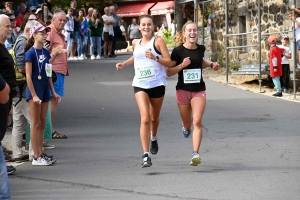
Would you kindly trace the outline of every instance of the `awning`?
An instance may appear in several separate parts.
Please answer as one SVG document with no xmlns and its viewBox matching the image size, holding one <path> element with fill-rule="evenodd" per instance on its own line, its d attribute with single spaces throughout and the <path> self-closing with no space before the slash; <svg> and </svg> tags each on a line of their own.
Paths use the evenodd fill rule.
<svg viewBox="0 0 300 200">
<path fill-rule="evenodd" d="M 162 15 L 168 13 L 173 13 L 174 11 L 174 1 L 166 1 L 164 2 L 158 2 L 154 7 L 150 9 L 151 11 L 151 15 Z"/>
<path fill-rule="evenodd" d="M 156 3 L 135 3 L 131 4 L 119 5 L 116 11 L 114 12 L 120 17 L 129 17 L 138 16 L 146 14 L 148 14 L 148 10 Z"/>
</svg>

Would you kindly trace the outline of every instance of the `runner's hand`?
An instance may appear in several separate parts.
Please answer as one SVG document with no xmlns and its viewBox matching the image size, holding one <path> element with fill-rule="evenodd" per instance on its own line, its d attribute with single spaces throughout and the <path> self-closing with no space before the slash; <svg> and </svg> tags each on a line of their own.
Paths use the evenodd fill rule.
<svg viewBox="0 0 300 200">
<path fill-rule="evenodd" d="M 181 64 L 181 67 L 184 68 L 186 68 L 189 64 L 190 66 L 191 60 L 190 62 L 190 57 L 186 57 L 188 58 L 185 58 Z"/>
<path fill-rule="evenodd" d="M 123 64 L 125 63 L 117 63 L 116 65 L 116 69 L 119 70 L 123 69 L 125 65 Z"/>
<path fill-rule="evenodd" d="M 37 104 L 41 104 L 41 102 L 42 102 L 38 96 L 33 96 L 33 102 Z"/>
<path fill-rule="evenodd" d="M 151 50 L 146 50 L 145 53 L 145 57 L 147 58 L 154 59 L 156 58 L 155 57 L 151 52 Z M 153 57 L 154 57 L 154 58 L 153 58 Z"/>
<path fill-rule="evenodd" d="M 216 69 L 217 71 L 220 67 L 219 63 L 215 62 L 213 62 L 212 69 L 216 71 Z"/>
</svg>

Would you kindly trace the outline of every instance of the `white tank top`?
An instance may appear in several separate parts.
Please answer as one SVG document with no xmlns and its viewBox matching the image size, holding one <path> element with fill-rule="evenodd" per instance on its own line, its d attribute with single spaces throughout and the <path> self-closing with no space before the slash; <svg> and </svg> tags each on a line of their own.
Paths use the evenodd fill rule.
<svg viewBox="0 0 300 200">
<path fill-rule="evenodd" d="M 161 58 L 162 58 L 162 55 L 158 54 L 154 49 L 154 43 L 155 37 L 151 37 L 153 38 L 145 45 L 144 46 L 140 45 L 141 39 L 139 39 L 136 45 L 133 53 L 134 59 L 134 63 L 135 75 L 133 81 L 132 86 L 141 88 L 148 89 L 163 85 L 165 86 L 167 85 L 166 76 L 166 68 L 162 65 L 160 64 L 156 61 L 145 57 L 145 51 L 151 49 L 152 54 Z"/>
</svg>

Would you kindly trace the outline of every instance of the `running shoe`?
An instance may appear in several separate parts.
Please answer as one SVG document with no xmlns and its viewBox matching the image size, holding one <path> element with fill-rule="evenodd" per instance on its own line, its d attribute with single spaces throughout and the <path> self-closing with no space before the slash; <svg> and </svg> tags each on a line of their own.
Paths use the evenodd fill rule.
<svg viewBox="0 0 300 200">
<path fill-rule="evenodd" d="M 98 54 L 96 57 L 97 60 L 101 59 L 101 58 Z"/>
<path fill-rule="evenodd" d="M 56 159 L 53 158 L 53 155 L 52 157 L 48 156 L 45 154 L 44 154 L 40 157 L 42 157 L 48 162 L 51 164 L 52 164 L 56 163 Z"/>
<path fill-rule="evenodd" d="M 185 129 L 187 128 L 182 127 L 182 133 L 184 138 L 188 138 L 191 132 L 192 131 Z"/>
<path fill-rule="evenodd" d="M 16 170 L 13 166 L 6 166 L 7 168 L 7 174 L 9 175 L 13 174 Z"/>
<path fill-rule="evenodd" d="M 159 148 L 158 143 L 158 141 L 156 140 L 154 141 L 150 141 L 150 150 L 151 154 L 155 154 L 153 155 L 157 154 Z"/>
<path fill-rule="evenodd" d="M 95 60 L 95 56 L 93 55 L 91 55 L 91 60 Z"/>
<path fill-rule="evenodd" d="M 200 157 L 198 153 L 194 153 L 193 152 L 192 157 L 190 164 L 192 166 L 196 166 L 201 163 L 201 161 Z"/>
<path fill-rule="evenodd" d="M 52 164 L 53 163 L 48 162 L 45 158 L 40 156 L 41 157 L 35 158 L 33 158 L 32 163 L 32 165 L 39 166 L 48 166 Z"/>
<path fill-rule="evenodd" d="M 151 159 L 147 153 L 145 153 L 142 157 L 143 159 L 142 168 L 149 167 L 153 166 L 152 165 Z"/>
</svg>

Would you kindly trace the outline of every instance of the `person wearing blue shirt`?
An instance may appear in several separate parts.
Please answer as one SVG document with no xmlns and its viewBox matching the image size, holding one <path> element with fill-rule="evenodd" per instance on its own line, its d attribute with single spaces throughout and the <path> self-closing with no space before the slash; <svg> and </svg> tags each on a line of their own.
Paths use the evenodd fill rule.
<svg viewBox="0 0 300 200">
<path fill-rule="evenodd" d="M 79 58 L 79 60 L 82 60 L 87 59 L 86 54 L 87 47 L 88 31 L 88 24 L 87 20 L 84 16 L 84 12 L 81 8 L 78 13 L 79 14 L 78 31 L 78 37 L 79 35 L 77 42 L 77 50 Z"/>
</svg>

